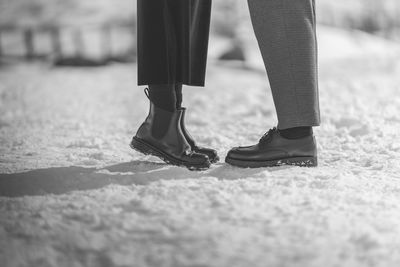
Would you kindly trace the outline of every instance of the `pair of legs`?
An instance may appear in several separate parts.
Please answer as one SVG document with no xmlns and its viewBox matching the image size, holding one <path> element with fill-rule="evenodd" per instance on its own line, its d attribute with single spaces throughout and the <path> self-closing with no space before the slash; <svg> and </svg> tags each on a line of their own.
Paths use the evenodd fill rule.
<svg viewBox="0 0 400 267">
<path fill-rule="evenodd" d="M 225 160 L 230 164 L 245 167 L 275 166 L 283 163 L 310 166 L 316 166 L 316 146 L 311 127 L 319 125 L 318 81 L 317 76 L 317 48 L 315 28 L 315 0 L 248 0 L 253 26 L 267 70 L 278 118 L 278 126 L 263 136 L 258 144 L 246 147 L 238 147 L 230 150 Z M 139 54 L 138 63 L 139 85 L 163 85 L 166 92 L 173 92 L 177 84 L 183 84 L 200 86 L 204 85 L 211 3 L 211 0 L 138 0 L 138 46 Z M 171 154 L 173 159 L 186 166 L 191 165 L 190 159 L 180 156 L 194 151 L 196 159 L 205 155 L 189 146 L 179 138 L 172 142 L 163 140 L 170 134 L 181 135 L 183 125 L 173 133 L 164 130 L 164 136 L 157 140 L 147 137 L 142 125 L 136 136 L 136 142 L 142 142 L 139 149 L 133 145 L 137 150 L 151 154 L 170 153 L 168 145 L 181 148 Z M 162 128 L 159 123 L 146 119 L 145 125 L 150 125 L 148 132 L 154 132 L 151 128 Z M 150 98 L 152 105 L 156 104 L 156 91 L 150 86 Z M 165 111 L 166 107 L 159 103 L 158 107 Z M 155 117 L 151 109 L 148 118 Z M 171 112 L 179 112 L 180 107 L 176 105 L 176 109 Z M 170 123 L 180 124 L 168 119 Z M 172 162 L 170 157 L 167 161 Z"/>
<path fill-rule="evenodd" d="M 150 111 L 145 121 L 138 130 L 131 143 L 131 147 L 143 153 L 157 156 L 170 164 L 187 167 L 191 169 L 203 169 L 208 168 L 210 164 L 219 160 L 218 156 L 215 150 L 201 147 L 197 145 L 186 129 L 184 121 L 186 109 L 181 106 L 182 100 L 182 84 L 197 86 L 204 86 L 207 56 L 211 7 L 211 0 L 138 0 L 138 85 L 149 85 L 148 96 L 150 103 Z"/>
</svg>

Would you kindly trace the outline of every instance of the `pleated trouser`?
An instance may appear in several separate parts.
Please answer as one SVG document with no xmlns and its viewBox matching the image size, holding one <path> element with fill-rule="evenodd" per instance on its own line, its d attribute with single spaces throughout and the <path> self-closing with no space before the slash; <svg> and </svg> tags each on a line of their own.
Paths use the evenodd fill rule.
<svg viewBox="0 0 400 267">
<path fill-rule="evenodd" d="M 318 69 L 316 27 L 315 0 L 248 0 L 250 12 L 254 29 L 266 68 L 278 117 L 278 128 L 283 129 L 301 126 L 319 126 L 320 120 L 318 82 Z"/>
<path fill-rule="evenodd" d="M 137 0 L 138 42 L 138 85 L 159 84 L 172 84 L 179 83 L 196 86 L 204 86 L 206 69 L 209 35 L 211 7 L 211 0 Z"/>
</svg>

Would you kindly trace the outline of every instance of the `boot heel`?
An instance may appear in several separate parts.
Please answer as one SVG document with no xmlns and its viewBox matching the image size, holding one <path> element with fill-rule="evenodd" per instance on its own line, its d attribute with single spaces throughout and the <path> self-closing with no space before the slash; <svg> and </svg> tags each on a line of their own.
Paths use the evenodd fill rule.
<svg viewBox="0 0 400 267">
<path fill-rule="evenodd" d="M 135 150 L 146 155 L 153 155 L 154 153 L 149 147 L 144 144 L 139 140 L 135 137 L 134 136 L 130 144 L 130 147 Z"/>
<path fill-rule="evenodd" d="M 135 150 L 145 155 L 151 155 L 159 158 L 168 164 L 176 165 L 180 165 L 171 158 L 154 148 L 154 149 L 149 145 L 145 143 L 138 138 L 134 136 L 130 144 L 130 147 Z"/>
</svg>

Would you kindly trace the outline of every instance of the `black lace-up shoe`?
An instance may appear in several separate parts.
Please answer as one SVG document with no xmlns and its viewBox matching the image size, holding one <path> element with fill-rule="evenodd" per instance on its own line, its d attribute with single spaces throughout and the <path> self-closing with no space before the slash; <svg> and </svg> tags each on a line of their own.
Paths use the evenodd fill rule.
<svg viewBox="0 0 400 267">
<path fill-rule="evenodd" d="M 197 153 L 191 149 L 191 147 L 186 140 L 181 128 L 180 120 L 181 116 L 181 112 L 177 110 L 171 112 L 158 108 L 150 100 L 150 111 L 145 121 L 139 128 L 136 134 L 133 138 L 130 145 L 132 148 L 144 154 L 156 156 L 169 164 L 179 166 L 184 166 L 191 170 L 203 170 L 209 168 L 211 164 L 207 155 Z"/>
<path fill-rule="evenodd" d="M 180 121 L 182 131 L 187 141 L 191 147 L 192 151 L 202 154 L 207 155 L 211 163 L 216 163 L 219 161 L 219 157 L 216 150 L 209 148 L 198 146 L 190 134 L 187 130 L 185 126 L 185 118 L 186 108 L 182 108 L 178 110 L 182 111 L 181 112 L 181 116 Z"/>
<path fill-rule="evenodd" d="M 314 167 L 318 165 L 317 156 L 317 148 L 314 135 L 299 139 L 287 139 L 281 136 L 276 128 L 273 128 L 261 138 L 258 144 L 245 147 L 236 147 L 230 150 L 227 155 L 225 161 L 230 164 L 235 166 L 247 168 L 270 167 L 285 165 L 291 165 L 307 167 Z"/>
</svg>

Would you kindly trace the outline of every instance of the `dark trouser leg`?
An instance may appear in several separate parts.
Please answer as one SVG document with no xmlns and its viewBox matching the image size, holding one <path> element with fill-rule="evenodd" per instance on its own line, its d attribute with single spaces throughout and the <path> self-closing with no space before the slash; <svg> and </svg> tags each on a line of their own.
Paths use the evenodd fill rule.
<svg viewBox="0 0 400 267">
<path fill-rule="evenodd" d="M 181 83 L 194 86 L 204 86 L 206 68 L 208 44 L 211 9 L 211 0 L 137 0 L 137 14 L 138 32 L 137 36 L 138 56 L 138 85 L 157 84 L 168 84 Z"/>
<path fill-rule="evenodd" d="M 278 118 L 278 129 L 284 129 L 303 126 L 318 126 L 320 122 L 318 91 L 317 48 L 315 22 L 315 15 L 314 0 L 248 0 L 253 26 L 262 54 L 268 74 Z"/>
</svg>

